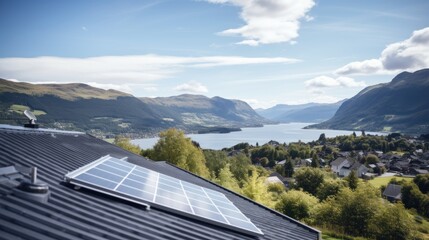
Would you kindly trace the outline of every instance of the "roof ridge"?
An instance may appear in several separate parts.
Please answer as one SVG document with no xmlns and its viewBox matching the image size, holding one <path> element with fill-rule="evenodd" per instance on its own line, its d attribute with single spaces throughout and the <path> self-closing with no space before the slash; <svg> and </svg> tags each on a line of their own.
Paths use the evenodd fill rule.
<svg viewBox="0 0 429 240">
<path fill-rule="evenodd" d="M 86 134 L 85 132 L 75 131 L 62 130 L 45 128 L 28 128 L 20 126 L 11 125 L 5 124 L 0 124 L 0 130 L 9 131 L 21 132 L 34 133 L 45 133 L 50 134 L 48 133 L 65 134 L 69 134 L 73 135 L 78 134 Z"/>
</svg>

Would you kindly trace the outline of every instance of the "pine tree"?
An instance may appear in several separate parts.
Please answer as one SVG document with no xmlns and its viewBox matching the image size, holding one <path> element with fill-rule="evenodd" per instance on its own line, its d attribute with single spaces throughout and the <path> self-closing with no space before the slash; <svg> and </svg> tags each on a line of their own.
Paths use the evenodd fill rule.
<svg viewBox="0 0 429 240">
<path fill-rule="evenodd" d="M 289 177 L 289 178 L 293 176 L 294 172 L 294 167 L 290 159 L 287 159 L 284 165 L 284 171 L 285 177 Z"/>
<path fill-rule="evenodd" d="M 241 190 L 237 181 L 230 169 L 230 164 L 226 164 L 220 171 L 219 173 L 219 177 L 213 181 L 226 188 L 241 194 Z"/>
<path fill-rule="evenodd" d="M 319 137 L 318 141 L 322 144 L 325 144 L 326 140 L 326 136 L 325 133 L 322 133 Z"/>
<path fill-rule="evenodd" d="M 315 168 L 319 168 L 320 164 L 319 163 L 319 158 L 316 152 L 313 152 L 312 156 L 311 167 Z"/>
<path fill-rule="evenodd" d="M 358 184 L 358 178 L 356 173 L 353 169 L 347 177 L 346 180 L 348 183 L 350 189 L 355 190 L 357 188 Z"/>
</svg>

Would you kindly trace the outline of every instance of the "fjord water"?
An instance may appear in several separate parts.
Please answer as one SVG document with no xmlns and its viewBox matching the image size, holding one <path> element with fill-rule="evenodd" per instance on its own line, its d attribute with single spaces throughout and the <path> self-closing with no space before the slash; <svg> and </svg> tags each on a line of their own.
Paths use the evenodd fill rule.
<svg viewBox="0 0 429 240">
<path fill-rule="evenodd" d="M 253 145 L 257 143 L 261 145 L 272 140 L 282 143 L 296 142 L 300 140 L 303 142 L 310 142 L 319 138 L 320 134 L 325 133 L 326 137 L 333 137 L 341 135 L 349 135 L 353 133 L 353 131 L 319 129 L 302 129 L 306 126 L 310 125 L 312 123 L 286 123 L 288 124 L 266 125 L 264 127 L 252 128 L 243 128 L 242 131 L 223 134 L 219 134 L 215 133 L 211 134 L 192 134 L 186 135 L 193 140 L 199 143 L 202 148 L 207 149 L 213 149 L 218 150 L 227 147 L 231 147 L 239 143 L 246 142 Z M 132 140 L 132 143 L 138 145 L 144 149 L 152 148 L 158 140 L 158 138 L 147 138 L 145 139 L 138 139 Z M 368 134 L 377 135 L 384 135 L 384 133 L 371 132 L 367 132 Z M 357 136 L 362 132 L 356 131 Z"/>
</svg>

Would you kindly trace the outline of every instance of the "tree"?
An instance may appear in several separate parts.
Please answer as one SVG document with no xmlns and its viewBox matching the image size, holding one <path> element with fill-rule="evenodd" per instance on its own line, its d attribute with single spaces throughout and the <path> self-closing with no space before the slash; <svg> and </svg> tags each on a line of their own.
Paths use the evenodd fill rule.
<svg viewBox="0 0 429 240">
<path fill-rule="evenodd" d="M 303 220 L 309 218 L 313 209 L 318 203 L 318 199 L 310 194 L 302 191 L 296 190 L 291 190 L 282 194 L 280 197 L 279 202 L 275 205 L 275 209 L 289 216 L 298 220 Z"/>
<path fill-rule="evenodd" d="M 339 145 L 339 147 L 341 151 L 352 151 L 353 149 L 353 144 L 351 140 L 347 139 L 348 140 L 342 141 Z"/>
<path fill-rule="evenodd" d="M 318 141 L 322 144 L 325 144 L 326 142 L 326 138 L 325 133 L 322 133 L 319 137 Z"/>
<path fill-rule="evenodd" d="M 241 190 L 237 181 L 233 174 L 230 170 L 230 164 L 226 164 L 221 170 L 220 168 L 219 176 L 214 181 L 218 184 L 226 188 L 238 193 L 241 193 Z"/>
<path fill-rule="evenodd" d="M 252 166 L 251 174 L 248 178 L 247 181 L 244 182 L 242 190 L 243 194 L 249 198 L 255 200 L 255 201 L 270 207 L 272 204 L 272 202 L 270 198 L 270 194 L 269 194 L 267 185 L 265 183 L 266 177 L 262 176 L 258 172 L 256 168 Z"/>
<path fill-rule="evenodd" d="M 268 165 L 269 161 L 270 160 L 266 157 L 264 157 L 260 158 L 260 160 L 261 166 L 266 167 Z"/>
<path fill-rule="evenodd" d="M 267 167 L 271 168 L 275 167 L 276 163 L 277 162 L 273 159 L 270 159 L 267 165 Z"/>
<path fill-rule="evenodd" d="M 210 173 L 214 175 L 211 177 L 215 178 L 219 176 L 219 173 L 221 169 L 225 167 L 225 166 L 228 162 L 228 158 L 225 152 L 224 151 L 208 150 L 203 151 L 206 162 L 206 165 Z"/>
<path fill-rule="evenodd" d="M 420 174 L 422 175 L 417 175 L 413 180 L 415 184 L 419 187 L 420 191 L 425 194 L 429 192 L 429 174 Z"/>
<path fill-rule="evenodd" d="M 285 190 L 285 185 L 282 183 L 272 183 L 268 185 L 268 191 L 279 195 L 285 191 L 286 189 Z"/>
<path fill-rule="evenodd" d="M 204 155 L 201 150 L 194 146 L 191 140 L 184 135 L 183 131 L 172 128 L 158 134 L 160 138 L 154 147 L 154 151 L 152 153 L 150 157 L 154 160 L 162 161 L 166 161 L 184 169 L 194 173 L 200 176 L 207 178 L 209 177 L 209 172 L 205 164 L 205 160 Z"/>
<path fill-rule="evenodd" d="M 413 220 L 412 220 L 402 204 L 386 204 L 380 206 L 371 219 L 369 223 L 369 231 L 374 238 L 378 240 L 392 239 L 393 240 L 402 240 L 411 239 L 411 237 L 413 226 Z"/>
<path fill-rule="evenodd" d="M 290 144 L 289 149 L 288 147 L 288 152 L 289 156 L 293 159 L 297 158 L 299 156 L 299 152 L 298 147 L 294 144 Z"/>
<path fill-rule="evenodd" d="M 375 188 L 368 184 L 361 184 L 354 192 L 348 188 L 342 188 L 338 194 L 333 197 L 327 198 L 315 211 L 314 219 L 316 225 L 324 226 L 333 229 L 339 230 L 351 235 L 368 237 L 368 230 L 370 219 L 382 203 L 378 189 Z"/>
<path fill-rule="evenodd" d="M 379 162 L 379 158 L 375 155 L 371 154 L 368 154 L 365 159 L 365 163 L 368 164 L 375 164 Z"/>
<path fill-rule="evenodd" d="M 284 173 L 285 177 L 292 177 L 294 173 L 294 167 L 292 161 L 289 159 L 287 159 L 284 165 Z"/>
<path fill-rule="evenodd" d="M 318 189 L 317 193 L 317 197 L 322 201 L 328 198 L 328 197 L 337 195 L 338 193 L 345 184 L 344 181 L 337 179 L 327 178 L 320 186 Z"/>
<path fill-rule="evenodd" d="M 317 192 L 319 187 L 324 181 L 324 179 L 325 175 L 323 171 L 317 168 L 305 167 L 304 167 L 297 170 L 294 175 L 296 182 L 295 186 L 297 189 L 302 188 L 304 192 L 305 191 L 315 196 Z"/>
<path fill-rule="evenodd" d="M 130 142 L 130 139 L 122 136 L 116 136 L 114 142 L 114 144 L 126 150 L 136 154 L 140 154 L 142 150 L 141 149 L 138 145 L 135 145 Z"/>
<path fill-rule="evenodd" d="M 427 217 L 429 217 L 429 197 L 427 194 L 423 194 L 418 187 L 414 182 L 410 182 L 412 183 L 407 183 L 403 185 L 401 190 L 402 198 L 402 203 L 403 201 L 405 207 L 408 208 L 412 208 L 416 209 L 418 213 Z"/>
<path fill-rule="evenodd" d="M 313 152 L 312 154 L 311 167 L 315 168 L 319 168 L 320 164 L 319 163 L 319 158 L 316 152 Z"/>
<path fill-rule="evenodd" d="M 405 207 L 408 208 L 412 208 L 419 209 L 419 208 L 424 196 L 420 191 L 416 184 L 412 182 L 403 185 L 401 190 L 402 198 L 402 203 L 403 201 Z"/>
<path fill-rule="evenodd" d="M 345 179 L 347 182 L 350 189 L 355 190 L 357 188 L 359 179 L 358 178 L 356 173 L 353 169 L 350 173 Z"/>
<path fill-rule="evenodd" d="M 242 154 L 239 154 L 232 157 L 231 157 L 229 162 L 231 171 L 234 175 L 238 181 L 240 183 L 247 180 L 248 174 L 249 171 L 251 166 L 251 161 L 246 155 Z"/>
</svg>

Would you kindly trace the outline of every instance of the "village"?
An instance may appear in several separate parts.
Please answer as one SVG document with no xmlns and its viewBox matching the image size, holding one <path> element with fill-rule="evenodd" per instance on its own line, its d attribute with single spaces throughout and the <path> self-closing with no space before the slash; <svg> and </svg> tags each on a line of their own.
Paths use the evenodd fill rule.
<svg viewBox="0 0 429 240">
<path fill-rule="evenodd" d="M 352 171 L 363 181 L 375 179 L 385 178 L 388 183 L 384 186 L 382 196 L 391 201 L 397 201 L 401 200 L 401 186 L 390 182 L 386 179 L 398 178 L 411 180 L 418 175 L 429 174 L 429 160 L 428 141 L 423 136 L 419 137 L 409 137 L 398 134 L 387 135 L 386 140 L 393 142 L 401 143 L 404 151 L 394 151 L 384 152 L 378 149 L 362 150 L 340 151 L 329 154 L 324 151 L 317 152 L 313 157 L 301 159 L 290 160 L 293 164 L 293 173 L 303 167 L 318 167 L 331 173 L 339 178 L 344 178 L 349 176 Z M 286 165 L 289 160 L 285 159 L 277 162 L 273 169 L 275 170 L 266 180 L 267 183 L 281 183 L 288 187 L 296 180 L 284 172 Z M 325 144 L 324 149 L 340 149 L 342 144 L 334 144 L 325 140 Z M 275 141 L 271 141 L 266 144 L 279 150 L 283 145 Z M 308 144 L 315 146 L 319 143 L 321 139 L 318 141 Z M 368 135 L 364 138 L 378 138 L 380 137 Z M 331 161 L 324 157 L 331 157 Z"/>
</svg>

